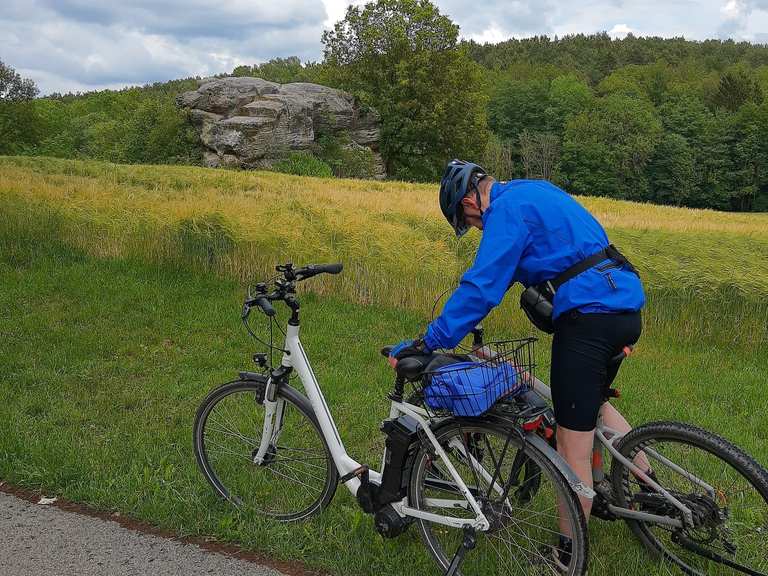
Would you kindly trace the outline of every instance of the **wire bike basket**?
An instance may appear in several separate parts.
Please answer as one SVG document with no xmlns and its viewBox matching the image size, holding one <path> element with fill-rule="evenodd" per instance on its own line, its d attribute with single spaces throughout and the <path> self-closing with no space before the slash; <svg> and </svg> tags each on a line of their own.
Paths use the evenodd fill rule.
<svg viewBox="0 0 768 576">
<path fill-rule="evenodd" d="M 468 417 L 480 416 L 500 401 L 510 400 L 531 388 L 535 377 L 534 337 L 493 342 L 484 346 L 482 361 L 473 355 L 437 356 L 428 366 L 421 379 L 413 383 L 416 391 L 422 395 L 426 409 L 434 416 L 445 415 Z"/>
</svg>

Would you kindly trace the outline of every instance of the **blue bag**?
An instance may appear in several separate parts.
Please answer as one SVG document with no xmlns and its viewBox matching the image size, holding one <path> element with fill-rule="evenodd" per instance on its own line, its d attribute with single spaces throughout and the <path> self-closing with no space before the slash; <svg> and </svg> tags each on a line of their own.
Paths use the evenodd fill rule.
<svg viewBox="0 0 768 576">
<path fill-rule="evenodd" d="M 432 409 L 448 410 L 457 416 L 477 416 L 487 411 L 501 396 L 513 396 L 525 390 L 525 386 L 517 378 L 516 368 L 511 364 L 504 362 L 497 364 L 480 363 L 467 361 L 454 363 L 439 367 L 428 375 L 424 391 L 425 404 Z"/>
</svg>

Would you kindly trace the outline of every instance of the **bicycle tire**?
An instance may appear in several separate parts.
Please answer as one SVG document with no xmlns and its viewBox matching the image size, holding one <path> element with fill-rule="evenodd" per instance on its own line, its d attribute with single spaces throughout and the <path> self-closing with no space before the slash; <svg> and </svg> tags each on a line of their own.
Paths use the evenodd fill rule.
<svg viewBox="0 0 768 576">
<path fill-rule="evenodd" d="M 242 510 L 255 512 L 283 522 L 304 520 L 324 509 L 333 498 L 338 482 L 338 474 L 329 449 L 306 397 L 288 385 L 281 386 L 276 398 L 285 402 L 284 422 L 277 446 L 271 446 L 268 460 L 262 465 L 254 464 L 253 458 L 260 443 L 265 410 L 264 405 L 265 383 L 257 381 L 235 381 L 223 385 L 210 392 L 198 408 L 193 427 L 193 443 L 197 464 L 208 482 L 220 496 Z M 218 414 L 225 414 L 229 419 L 222 424 Z M 286 488 L 287 483 L 292 485 L 293 491 Z M 218 448 L 222 454 L 215 455 Z M 222 444 L 233 440 L 232 444 Z"/>
<path fill-rule="evenodd" d="M 563 574 L 552 565 L 547 551 L 556 543 L 559 532 L 556 500 L 561 497 L 569 516 L 573 542 L 573 552 L 565 574 L 579 576 L 586 573 L 588 550 L 587 527 L 579 500 L 555 465 L 541 452 L 529 443 L 523 444 L 515 431 L 491 421 L 464 422 L 452 418 L 433 432 L 469 488 L 480 495 L 492 482 L 485 480 L 485 487 L 467 464 L 467 460 L 450 453 L 451 440 L 470 434 L 478 447 L 491 446 L 491 450 L 480 455 L 485 462 L 491 454 L 489 469 L 496 467 L 509 472 L 516 453 L 522 449 L 523 457 L 533 462 L 531 466 L 526 465 L 519 472 L 520 485 L 516 491 L 510 491 L 507 498 L 516 504 L 531 505 L 528 509 L 517 506 L 514 516 L 508 513 L 498 493 L 496 502 L 481 495 L 479 499 L 484 510 L 495 510 L 491 529 L 487 532 L 477 531 L 477 547 L 466 554 L 460 569 L 463 576 L 473 576 L 513 572 L 536 574 Z M 434 448 L 425 441 L 414 456 L 408 492 L 409 505 L 417 509 L 448 515 L 474 518 L 474 512 L 449 508 L 432 509 L 426 503 L 427 498 L 447 492 L 459 493 L 446 487 L 424 489 L 426 484 L 443 483 L 446 474 L 441 473 L 439 459 L 431 455 Z M 447 569 L 463 537 L 463 530 L 417 518 L 416 523 L 423 542 L 442 571 Z M 493 451 L 488 435 L 495 437 L 494 445 L 499 446 L 509 438 L 514 451 L 499 449 Z M 552 498 L 551 507 L 542 509 L 547 493 Z M 540 470 L 539 476 L 533 479 L 529 472 L 533 469 Z M 428 474 L 441 479 L 429 481 Z M 522 534 L 522 538 L 516 541 L 512 538 Z M 485 437 L 481 442 L 476 439 L 478 435 Z M 505 477 L 502 472 L 498 483 Z M 521 529 L 531 533 L 519 533 Z"/>
<path fill-rule="evenodd" d="M 651 448 L 711 485 L 716 491 L 716 498 L 709 497 L 703 489 L 657 460 L 650 458 L 651 465 L 658 478 L 658 483 L 679 498 L 689 498 L 695 505 L 700 518 L 711 516 L 708 524 L 700 520 L 701 527 L 682 529 L 680 535 L 740 564 L 753 557 L 759 564 L 751 567 L 757 573 L 768 574 L 768 557 L 765 553 L 765 544 L 768 537 L 768 472 L 745 452 L 723 438 L 698 427 L 678 422 L 653 422 L 633 429 L 616 445 L 620 453 L 632 461 L 641 450 Z M 697 576 L 742 573 L 690 550 L 673 540 L 674 530 L 654 523 L 625 519 L 629 527 L 653 556 L 673 563 L 686 574 Z M 642 492 L 639 481 L 615 458 L 610 469 L 615 501 L 620 508 L 648 508 L 637 495 Z M 720 470 L 716 478 L 705 477 L 704 472 L 715 471 L 714 464 L 707 465 L 705 471 L 686 468 L 686 461 L 694 462 L 694 453 L 699 461 L 716 463 Z M 736 553 L 724 555 L 728 550 L 727 538 L 732 538 L 736 532 L 740 537 Z M 723 525 L 717 525 L 715 506 L 722 512 L 727 510 L 730 517 L 720 520 Z M 668 446 L 674 443 L 687 448 L 679 450 L 686 458 L 672 454 Z M 732 497 L 730 488 L 740 479 L 744 488 Z M 753 536 L 754 542 L 744 546 L 744 537 Z M 701 544 L 705 534 L 712 544 Z M 747 494 L 743 494 L 750 486 L 752 490 Z"/>
</svg>

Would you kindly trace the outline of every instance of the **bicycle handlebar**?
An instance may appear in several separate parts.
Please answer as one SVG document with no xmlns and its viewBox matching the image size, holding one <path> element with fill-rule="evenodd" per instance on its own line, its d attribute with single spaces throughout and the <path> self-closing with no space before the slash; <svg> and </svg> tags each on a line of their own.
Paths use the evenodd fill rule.
<svg viewBox="0 0 768 576">
<path fill-rule="evenodd" d="M 268 317 L 276 316 L 276 311 L 272 304 L 273 301 L 283 301 L 298 310 L 298 301 L 291 295 L 295 294 L 295 283 L 323 273 L 334 274 L 340 273 L 343 269 L 343 263 L 321 264 L 313 264 L 300 268 L 294 268 L 292 263 L 276 266 L 277 271 L 282 273 L 283 279 L 274 281 L 274 290 L 269 294 L 267 283 L 260 283 L 256 285 L 257 295 L 251 299 L 250 293 L 243 306 L 242 319 L 246 319 L 252 306 L 256 306 Z"/>
</svg>

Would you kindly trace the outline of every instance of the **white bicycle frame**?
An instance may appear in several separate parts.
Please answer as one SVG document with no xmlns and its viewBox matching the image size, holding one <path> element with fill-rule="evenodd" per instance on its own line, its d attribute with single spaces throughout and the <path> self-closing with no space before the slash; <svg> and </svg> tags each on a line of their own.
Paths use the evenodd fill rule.
<svg viewBox="0 0 768 576">
<path fill-rule="evenodd" d="M 466 500 L 428 499 L 424 502 L 434 508 L 455 509 L 459 506 L 474 511 L 475 518 L 459 518 L 432 513 L 410 507 L 406 498 L 391 505 L 402 516 L 410 516 L 458 528 L 468 526 L 481 531 L 487 531 L 490 525 L 479 504 L 437 440 L 431 428 L 429 416 L 423 408 L 404 402 L 393 401 L 390 410 L 390 418 L 407 415 L 417 421 L 429 440 L 446 471 Z M 345 449 L 330 411 L 299 338 L 299 326 L 288 325 L 286 330 L 285 349 L 281 364 L 296 371 L 304 387 L 338 472 L 342 477 L 360 469 L 362 465 L 350 456 Z M 260 464 L 264 459 L 270 445 L 275 445 L 281 431 L 284 401 L 277 397 L 274 401 L 269 399 L 275 398 L 274 384 L 269 380 L 265 392 L 265 417 L 260 445 L 253 462 Z M 460 441 L 454 447 L 477 466 L 477 472 L 489 483 L 493 480 L 492 475 L 479 464 L 465 449 Z M 345 483 L 351 494 L 356 495 L 361 483 L 358 477 L 353 476 Z M 369 470 L 369 480 L 376 484 L 381 484 L 381 472 Z M 502 495 L 504 488 L 494 481 L 494 490 Z"/>
</svg>

